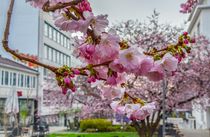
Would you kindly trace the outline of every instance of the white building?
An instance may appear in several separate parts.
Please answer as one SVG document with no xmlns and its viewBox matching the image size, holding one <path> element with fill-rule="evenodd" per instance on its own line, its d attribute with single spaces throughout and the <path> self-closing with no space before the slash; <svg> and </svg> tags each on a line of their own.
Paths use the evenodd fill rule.
<svg viewBox="0 0 210 137">
<path fill-rule="evenodd" d="M 19 114 L 21 114 L 21 111 L 25 111 L 25 109 L 27 109 L 29 113 L 31 121 L 28 122 L 33 122 L 35 111 L 37 105 L 36 100 L 38 93 L 38 87 L 37 83 L 38 77 L 38 73 L 37 71 L 18 63 L 0 56 L 0 129 L 2 129 L 3 121 L 3 116 L 5 105 L 6 98 L 10 96 L 12 91 L 20 94 L 23 94 L 19 96 Z M 20 117 L 20 122 L 22 122 L 21 115 L 19 115 Z"/>
<path fill-rule="evenodd" d="M 39 41 L 38 56 L 40 61 L 47 64 L 59 67 L 65 65 L 73 67 L 77 66 L 79 62 L 72 55 L 73 50 L 74 48 L 72 40 L 70 34 L 59 30 L 59 29 L 54 26 L 53 18 L 52 18 L 51 14 L 40 11 L 39 14 L 39 35 L 40 37 Z M 53 119 L 58 119 L 59 114 L 58 116 L 59 111 L 63 111 L 69 109 L 70 109 L 69 103 L 64 106 L 61 101 L 66 100 L 66 96 L 62 95 L 61 88 L 57 86 L 57 82 L 54 77 L 50 71 L 43 68 L 39 68 L 40 75 L 39 78 L 40 87 L 39 88 L 39 95 L 41 98 L 40 111 L 41 109 L 40 114 L 48 119 L 47 116 L 51 117 L 51 119 L 54 114 Z M 60 100 L 56 100 L 55 104 L 50 106 L 46 105 L 48 102 L 48 98 L 44 98 L 51 93 L 49 92 L 58 92 L 58 94 L 53 94 L 58 97 L 51 97 L 56 99 L 60 97 Z M 76 103 L 73 107 L 77 107 Z M 59 123 L 62 124 L 61 120 Z M 54 88 L 49 88 L 52 87 Z"/>
<path fill-rule="evenodd" d="M 188 31 L 192 36 L 201 35 L 199 34 L 206 36 L 209 40 L 210 38 L 210 0 L 200 0 L 199 3 L 193 10 L 189 17 L 188 21 L 190 21 L 189 28 L 188 26 Z M 196 119 L 195 124 L 196 129 L 209 129 L 210 127 L 210 98 L 209 101 L 207 99 L 207 104 L 206 109 L 204 109 L 198 105 L 193 105 L 193 109 L 192 114 L 195 118 Z"/>
<path fill-rule="evenodd" d="M 38 60 L 44 63 L 55 66 L 59 67 L 65 65 L 71 66 L 76 66 L 78 62 L 72 55 L 73 49 L 73 45 L 72 40 L 70 34 L 62 31 L 55 27 L 50 13 L 45 13 L 37 9 L 33 8 L 27 2 L 26 4 L 24 0 L 22 1 L 15 2 L 13 15 L 12 16 L 12 22 L 10 34 L 10 45 L 15 45 L 12 47 L 20 50 L 20 52 L 32 54 L 38 56 Z M 58 83 L 55 81 L 55 77 L 52 77 L 51 73 L 45 69 L 40 67 L 38 70 L 39 75 L 38 80 L 38 95 L 39 101 L 38 105 L 39 109 L 39 115 L 45 117 L 50 116 L 53 121 L 51 122 L 58 124 L 58 120 L 55 121 L 55 119 L 58 119 L 58 114 L 59 110 L 56 109 L 56 105 L 50 107 L 46 105 L 47 101 L 45 95 L 51 92 L 58 92 L 62 94 L 61 89 L 55 85 Z M 5 26 L 4 22 L 6 19 L 6 11 L 9 5 L 9 1 L 3 0 L 0 5 L 0 29 L 1 33 L 0 34 L 1 38 L 3 34 L 3 26 Z M 8 57 L 6 53 L 2 53 L 4 50 L 0 48 L 0 53 Z M 53 89 L 48 87 L 48 83 L 55 86 Z M 75 104 L 74 107 L 78 107 Z"/>
</svg>

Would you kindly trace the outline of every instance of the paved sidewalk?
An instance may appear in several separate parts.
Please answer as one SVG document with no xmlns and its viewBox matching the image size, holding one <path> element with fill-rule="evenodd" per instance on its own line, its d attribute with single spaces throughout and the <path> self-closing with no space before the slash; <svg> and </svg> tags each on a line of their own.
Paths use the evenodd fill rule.
<svg viewBox="0 0 210 137">
<path fill-rule="evenodd" d="M 61 126 L 50 126 L 49 129 L 50 134 L 51 133 L 62 132 L 67 130 L 67 127 Z"/>
<path fill-rule="evenodd" d="M 51 133 L 64 132 L 67 128 L 66 127 L 58 126 L 50 126 L 49 129 L 49 133 Z M 4 132 L 5 131 L 1 131 L 0 133 L 0 137 L 5 137 Z M 27 136 L 22 136 L 25 137 L 29 137 Z"/>
<path fill-rule="evenodd" d="M 186 129 L 180 129 L 181 131 L 184 135 L 184 137 L 210 137 L 210 135 L 209 130 L 200 130 Z"/>
</svg>

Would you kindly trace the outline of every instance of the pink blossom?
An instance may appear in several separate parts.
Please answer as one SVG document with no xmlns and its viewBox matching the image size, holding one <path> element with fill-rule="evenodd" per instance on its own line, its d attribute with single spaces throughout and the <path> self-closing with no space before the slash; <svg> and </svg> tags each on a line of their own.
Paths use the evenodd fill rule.
<svg viewBox="0 0 210 137">
<path fill-rule="evenodd" d="M 163 79 L 164 77 L 164 71 L 161 65 L 162 64 L 156 63 L 155 63 L 153 67 L 146 75 L 147 78 L 152 81 L 159 81 Z"/>
<path fill-rule="evenodd" d="M 138 68 L 135 73 L 135 74 L 140 75 L 146 75 L 152 68 L 154 64 L 154 60 L 152 58 L 144 56 L 143 55 L 139 61 L 140 62 Z"/>
<path fill-rule="evenodd" d="M 139 108 L 140 110 L 141 105 L 139 104 L 126 104 L 125 107 L 125 114 L 128 115 L 126 116 L 130 118 L 133 112 L 138 110 Z"/>
<path fill-rule="evenodd" d="M 121 88 L 116 88 L 107 86 L 105 87 L 100 88 L 102 89 L 102 97 L 105 99 L 110 99 L 121 98 L 123 96 L 125 89 Z"/>
<path fill-rule="evenodd" d="M 82 12 L 87 11 L 92 12 L 92 10 L 89 2 L 87 1 L 89 0 L 83 0 L 82 2 L 78 4 L 78 7 L 81 13 Z"/>
<path fill-rule="evenodd" d="M 165 54 L 161 61 L 161 63 L 163 67 L 166 71 L 176 71 L 178 64 L 178 60 L 173 56 L 169 53 L 168 53 L 166 54 Z"/>
<path fill-rule="evenodd" d="M 133 113 L 132 113 L 130 118 L 133 120 L 144 120 L 147 116 L 151 115 L 156 108 L 155 102 L 151 102 L 153 103 L 149 103 L 139 109 L 133 111 Z"/>
<path fill-rule="evenodd" d="M 116 77 L 112 75 L 113 76 L 109 76 L 106 81 L 106 84 L 111 85 L 116 85 L 117 83 Z"/>
<path fill-rule="evenodd" d="M 100 61 L 97 63 L 101 63 L 113 60 L 116 58 L 118 58 L 119 53 L 120 49 L 119 42 L 120 42 L 120 38 L 115 34 L 109 33 L 102 33 L 101 37 L 101 41 L 100 41 L 99 45 L 96 45 L 96 53 L 95 57 L 98 57 L 98 61 Z"/>
<path fill-rule="evenodd" d="M 77 20 L 71 20 L 66 17 L 65 17 L 60 13 L 58 14 L 54 13 L 55 26 L 59 28 L 64 31 L 75 32 L 79 31 L 85 33 L 86 33 L 89 26 L 89 24 L 87 24 L 87 22 L 83 20 L 75 21 Z"/>
<path fill-rule="evenodd" d="M 95 60 L 94 56 L 95 50 L 95 46 L 93 45 L 83 44 L 85 45 L 81 45 L 78 49 L 80 57 L 82 57 L 87 60 L 87 61 L 91 63 L 92 62 L 94 62 L 91 60 Z M 89 60 L 91 61 L 88 61 Z"/>
<path fill-rule="evenodd" d="M 111 107 L 114 111 L 115 112 L 119 114 L 125 114 L 125 106 L 122 106 L 118 104 L 121 102 L 117 101 L 113 101 L 110 105 Z"/>
<path fill-rule="evenodd" d="M 119 56 L 119 62 L 121 63 L 128 73 L 134 72 L 137 68 L 138 70 L 139 62 L 139 56 L 141 55 L 137 50 L 133 48 L 128 48 L 130 49 L 126 49 L 121 52 Z"/>
<path fill-rule="evenodd" d="M 119 63 L 119 59 L 117 59 L 115 60 L 109 64 L 109 68 L 110 68 L 114 71 L 121 73 L 125 71 L 125 69 L 122 64 Z"/>
</svg>

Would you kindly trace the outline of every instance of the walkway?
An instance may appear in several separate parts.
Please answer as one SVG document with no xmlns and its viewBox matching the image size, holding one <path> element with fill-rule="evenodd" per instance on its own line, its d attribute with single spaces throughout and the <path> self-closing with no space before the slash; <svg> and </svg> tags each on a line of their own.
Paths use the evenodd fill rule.
<svg viewBox="0 0 210 137">
<path fill-rule="evenodd" d="M 184 137 L 210 137 L 210 131 L 208 130 L 200 130 L 186 129 L 180 129 L 181 131 L 184 135 Z"/>
</svg>

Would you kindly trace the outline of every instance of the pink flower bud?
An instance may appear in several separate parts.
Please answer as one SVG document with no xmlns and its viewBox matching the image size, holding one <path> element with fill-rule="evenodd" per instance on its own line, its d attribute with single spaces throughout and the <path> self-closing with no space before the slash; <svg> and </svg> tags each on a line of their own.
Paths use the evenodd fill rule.
<svg viewBox="0 0 210 137">
<path fill-rule="evenodd" d="M 62 92 L 65 96 L 67 93 L 67 88 L 62 88 Z"/>
<path fill-rule="evenodd" d="M 186 36 L 188 35 L 188 32 L 184 32 L 183 35 Z"/>
<path fill-rule="evenodd" d="M 195 38 L 192 38 L 190 42 L 191 43 L 195 43 L 196 42 Z"/>
<path fill-rule="evenodd" d="M 73 69 L 73 73 L 77 75 L 81 74 L 79 73 L 81 72 L 77 69 Z"/>
<path fill-rule="evenodd" d="M 69 85 L 71 83 L 71 79 L 69 77 L 65 77 L 64 79 L 64 83 L 67 85 Z"/>
<path fill-rule="evenodd" d="M 96 82 L 96 80 L 95 76 L 90 76 L 87 80 L 88 83 Z"/>
<path fill-rule="evenodd" d="M 65 77 L 66 76 L 68 75 L 68 72 L 65 72 L 63 73 Z"/>
<path fill-rule="evenodd" d="M 189 42 L 186 38 L 184 41 L 185 44 L 189 44 Z"/>
<path fill-rule="evenodd" d="M 76 92 L 76 88 L 75 86 L 72 88 L 71 89 L 72 92 Z"/>
</svg>

